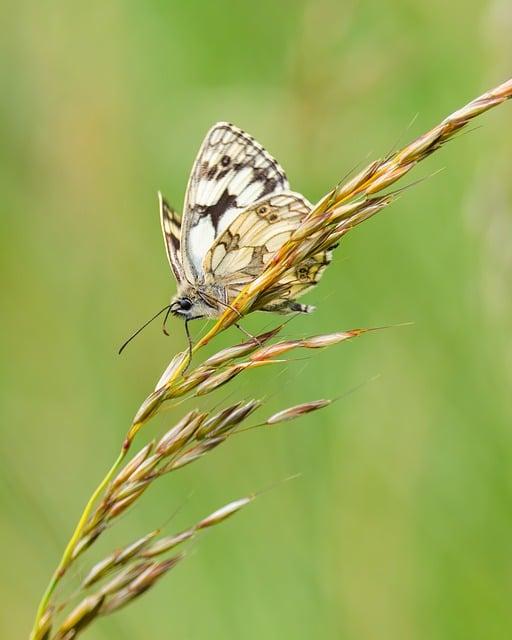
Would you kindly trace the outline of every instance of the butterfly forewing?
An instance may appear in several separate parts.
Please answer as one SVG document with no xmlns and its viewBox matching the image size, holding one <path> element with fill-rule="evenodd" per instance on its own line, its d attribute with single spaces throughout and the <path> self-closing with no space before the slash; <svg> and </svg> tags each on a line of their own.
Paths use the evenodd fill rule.
<svg viewBox="0 0 512 640">
<path fill-rule="evenodd" d="M 181 221 L 177 212 L 170 206 L 159 191 L 160 218 L 166 251 L 171 268 L 176 279 L 179 285 L 184 278 L 183 269 L 181 264 L 180 253 Z"/>
<path fill-rule="evenodd" d="M 204 278 L 203 263 L 206 254 L 216 239 L 248 206 L 266 196 L 286 190 L 289 186 L 284 172 L 277 162 L 248 134 L 228 123 L 218 123 L 208 133 L 201 147 L 193 167 L 187 190 L 181 235 L 181 262 L 186 277 L 191 281 L 200 281 Z"/>
</svg>

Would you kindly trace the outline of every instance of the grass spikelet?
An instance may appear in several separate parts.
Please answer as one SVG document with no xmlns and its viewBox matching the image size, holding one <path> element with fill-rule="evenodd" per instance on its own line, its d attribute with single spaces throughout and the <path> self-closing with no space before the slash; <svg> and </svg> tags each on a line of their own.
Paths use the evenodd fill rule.
<svg viewBox="0 0 512 640">
<path fill-rule="evenodd" d="M 254 500 L 255 496 L 250 496 L 232 502 L 217 510 L 202 520 L 197 525 L 197 530 L 202 529 L 216 525 L 222 522 L 233 515 L 241 509 L 249 504 Z"/>
<path fill-rule="evenodd" d="M 76 606 L 59 627 L 55 636 L 55 640 L 72 640 L 90 624 L 97 616 L 105 598 L 103 594 L 97 594 L 86 597 Z"/>
<path fill-rule="evenodd" d="M 321 399 L 300 404 L 280 411 L 272 415 L 266 420 L 265 424 L 272 425 L 283 422 L 293 420 L 311 412 L 316 411 L 330 405 L 332 400 Z"/>
<path fill-rule="evenodd" d="M 82 582 L 81 588 L 85 588 L 90 586 L 116 568 L 126 563 L 136 556 L 140 554 L 144 548 L 148 546 L 149 542 L 159 533 L 159 530 L 155 530 L 143 537 L 132 543 L 123 549 L 116 551 L 106 558 L 96 564 Z"/>
<path fill-rule="evenodd" d="M 180 555 L 170 559 L 160 562 L 150 563 L 144 570 L 117 593 L 108 599 L 101 607 L 100 614 L 107 615 L 118 610 L 139 597 L 156 584 L 156 582 L 179 562 L 184 558 Z"/>
</svg>

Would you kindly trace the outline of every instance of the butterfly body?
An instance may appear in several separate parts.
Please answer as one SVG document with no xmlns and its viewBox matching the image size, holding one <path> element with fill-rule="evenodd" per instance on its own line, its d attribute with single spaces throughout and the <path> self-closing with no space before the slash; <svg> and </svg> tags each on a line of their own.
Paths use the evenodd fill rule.
<svg viewBox="0 0 512 640">
<path fill-rule="evenodd" d="M 193 166 L 187 189 L 182 219 L 160 195 L 161 223 L 169 262 L 178 285 L 178 292 L 171 302 L 170 312 L 187 320 L 204 317 L 215 318 L 223 313 L 243 287 L 262 273 L 277 250 L 283 245 L 312 209 L 312 205 L 300 194 L 290 190 L 284 171 L 272 157 L 248 134 L 228 123 L 217 123 L 207 134 Z M 284 273 L 282 277 L 251 309 L 277 313 L 310 312 L 314 308 L 296 302 L 296 298 L 316 284 L 330 260 L 330 251 L 326 250 L 307 259 Z"/>
</svg>

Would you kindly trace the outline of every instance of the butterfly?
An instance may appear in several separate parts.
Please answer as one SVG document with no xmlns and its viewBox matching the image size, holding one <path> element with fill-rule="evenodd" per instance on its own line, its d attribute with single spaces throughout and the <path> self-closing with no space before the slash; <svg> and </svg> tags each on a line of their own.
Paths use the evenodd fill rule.
<svg viewBox="0 0 512 640">
<path fill-rule="evenodd" d="M 312 204 L 301 194 L 290 190 L 284 171 L 273 157 L 247 133 L 232 124 L 219 122 L 208 131 L 196 157 L 188 183 L 182 218 L 159 193 L 161 224 L 169 263 L 177 284 L 177 293 L 168 307 L 169 312 L 188 321 L 197 318 L 215 318 L 223 313 L 244 286 L 261 274 L 274 254 L 286 241 L 312 209 Z M 331 259 L 331 250 L 324 250 L 290 269 L 265 295 L 255 309 L 284 314 L 293 312 L 310 313 L 315 307 L 297 302 L 297 298 L 317 283 Z"/>
</svg>

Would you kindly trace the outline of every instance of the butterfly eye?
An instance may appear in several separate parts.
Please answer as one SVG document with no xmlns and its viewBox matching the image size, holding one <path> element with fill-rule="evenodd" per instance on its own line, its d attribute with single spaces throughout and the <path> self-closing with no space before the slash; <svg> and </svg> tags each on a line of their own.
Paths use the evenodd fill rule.
<svg viewBox="0 0 512 640">
<path fill-rule="evenodd" d="M 189 299 L 185 298 L 181 300 L 180 301 L 180 305 L 182 310 L 186 311 L 190 310 L 192 306 L 192 302 Z"/>
</svg>

